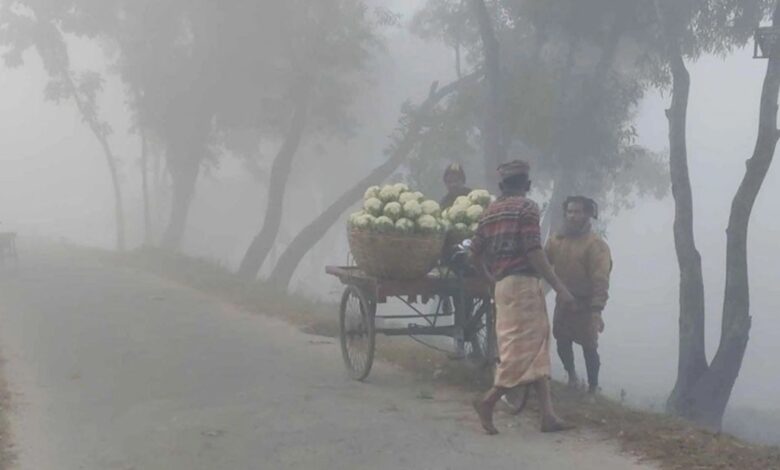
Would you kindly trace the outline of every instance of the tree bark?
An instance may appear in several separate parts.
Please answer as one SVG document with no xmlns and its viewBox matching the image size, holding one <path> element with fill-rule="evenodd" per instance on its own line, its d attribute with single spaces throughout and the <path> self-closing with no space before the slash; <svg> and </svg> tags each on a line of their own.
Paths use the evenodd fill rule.
<svg viewBox="0 0 780 470">
<path fill-rule="evenodd" d="M 270 278 L 273 283 L 282 288 L 287 289 L 294 273 L 303 258 L 313 247 L 338 220 L 341 214 L 362 197 L 366 188 L 379 183 L 394 173 L 410 154 L 419 140 L 420 135 L 425 123 L 431 112 L 440 101 L 466 83 L 474 82 L 482 74 L 478 73 L 472 73 L 441 88 L 437 89 L 436 82 L 431 88 L 428 98 L 419 107 L 415 113 L 403 137 L 385 162 L 373 170 L 344 193 L 313 221 L 302 230 L 298 234 L 281 256 L 271 274 Z"/>
<path fill-rule="evenodd" d="M 146 137 L 143 129 L 140 130 L 141 150 L 141 166 L 142 186 L 144 221 L 144 245 L 151 245 L 152 239 L 152 226 L 150 210 L 150 203 L 148 177 L 148 151 Z"/>
<path fill-rule="evenodd" d="M 487 8 L 484 0 L 471 0 L 472 9 L 478 24 L 483 47 L 485 76 L 487 87 L 487 97 L 485 101 L 484 119 L 481 138 L 483 147 L 485 177 L 488 182 L 488 186 L 497 189 L 497 167 L 506 160 L 506 149 L 505 132 L 503 132 L 504 118 L 502 98 L 502 81 L 500 59 L 500 46 Z"/>
<path fill-rule="evenodd" d="M 173 150 L 169 148 L 168 167 L 172 183 L 172 195 L 170 216 L 167 227 L 162 239 L 161 247 L 168 251 L 176 251 L 180 248 L 199 173 L 202 157 L 194 158 L 186 154 L 187 150 L 179 149 Z"/>
<path fill-rule="evenodd" d="M 562 206 L 572 187 L 570 175 L 567 171 L 561 170 L 554 180 L 554 185 L 553 190 L 543 217 L 541 223 L 541 230 L 542 236 L 546 239 L 558 231 L 560 225 L 563 218 L 563 210 Z"/>
<path fill-rule="evenodd" d="M 96 117 L 88 113 L 77 88 L 74 83 L 69 71 L 64 69 L 62 75 L 82 117 L 87 123 L 95 136 L 99 142 L 105 156 L 111 179 L 114 197 L 114 204 L 116 236 L 116 247 L 117 251 L 124 251 L 125 247 L 125 222 L 121 186 L 116 163 L 116 159 L 113 153 L 104 129 L 96 119 Z"/>
<path fill-rule="evenodd" d="M 690 76 L 683 59 L 680 48 L 678 29 L 672 25 L 673 20 L 657 1 L 656 6 L 665 35 L 668 39 L 667 51 L 672 77 L 672 103 L 666 113 L 669 124 L 670 162 L 670 173 L 675 210 L 673 229 L 676 254 L 680 271 L 679 292 L 679 343 L 677 379 L 673 390 L 667 402 L 667 409 L 674 414 L 684 415 L 691 406 L 689 392 L 708 367 L 705 346 L 705 305 L 701 258 L 695 243 L 693 201 L 687 158 L 687 114 L 690 86 Z"/>
<path fill-rule="evenodd" d="M 308 95 L 308 86 L 304 86 L 296 98 L 296 104 L 289 131 L 284 142 L 274 160 L 270 175 L 266 208 L 261 230 L 253 240 L 243 258 L 238 271 L 238 275 L 245 280 L 252 280 L 256 278 L 258 273 L 274 245 L 280 228 L 283 211 L 283 205 L 293 161 L 301 142 L 307 119 L 309 102 Z"/>
<path fill-rule="evenodd" d="M 778 96 L 780 89 L 780 51 L 771 51 L 763 86 L 760 105 L 758 137 L 752 157 L 746 163 L 746 171 L 733 200 L 727 230 L 726 277 L 721 336 L 718 350 L 708 370 L 701 378 L 691 393 L 691 407 L 687 410 L 687 416 L 712 429 L 720 429 L 723 415 L 740 371 L 749 337 L 751 325 L 748 266 L 747 259 L 747 236 L 752 209 L 772 162 L 780 133 L 777 128 Z M 780 2 L 776 2 L 772 25 L 780 27 Z"/>
</svg>

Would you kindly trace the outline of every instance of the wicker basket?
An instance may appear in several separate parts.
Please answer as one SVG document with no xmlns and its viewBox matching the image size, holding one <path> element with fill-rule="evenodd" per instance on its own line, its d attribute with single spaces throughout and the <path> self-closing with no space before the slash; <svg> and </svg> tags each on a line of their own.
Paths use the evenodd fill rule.
<svg viewBox="0 0 780 470">
<path fill-rule="evenodd" d="M 440 258 L 445 238 L 443 234 L 428 234 L 424 235 L 416 234 L 403 235 L 399 234 L 379 234 L 357 231 L 348 229 L 349 245 L 357 266 L 367 274 L 381 279 L 398 280 L 407 280 L 420 278 L 426 275 L 434 266 Z"/>
</svg>

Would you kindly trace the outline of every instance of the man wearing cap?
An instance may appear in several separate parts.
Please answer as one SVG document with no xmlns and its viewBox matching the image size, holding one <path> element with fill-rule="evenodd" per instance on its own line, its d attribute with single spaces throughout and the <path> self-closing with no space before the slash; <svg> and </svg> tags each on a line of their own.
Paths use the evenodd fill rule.
<svg viewBox="0 0 780 470">
<path fill-rule="evenodd" d="M 544 250 L 557 275 L 569 287 L 577 302 L 572 306 L 556 304 L 553 322 L 553 334 L 556 340 L 558 353 L 568 375 L 570 386 L 577 387 L 579 383 L 574 364 L 573 342 L 582 346 L 586 365 L 589 393 L 597 393 L 600 364 L 600 358 L 597 350 L 599 333 L 604 331 L 602 312 L 607 302 L 612 260 L 609 247 L 602 237 L 592 231 L 591 220 L 597 218 L 598 208 L 593 200 L 583 196 L 571 196 L 564 203 L 564 223 L 562 231 L 550 237 Z"/>
<path fill-rule="evenodd" d="M 452 206 L 457 197 L 467 195 L 471 192 L 470 188 L 466 187 L 466 175 L 461 165 L 457 163 L 451 163 L 445 170 L 443 177 L 443 179 L 447 192 L 446 196 L 440 201 L 440 206 L 442 210 L 446 209 Z"/>
<path fill-rule="evenodd" d="M 544 278 L 556 292 L 561 305 L 574 303 L 574 299 L 566 287 L 554 273 L 542 249 L 539 221 L 540 217 L 537 204 L 525 196 L 530 189 L 529 166 L 525 161 L 516 160 L 499 166 L 501 196 L 488 207 L 481 218 L 471 245 L 472 258 L 483 263 L 495 283 L 494 297 L 496 308 L 496 329 L 500 362 L 496 368 L 494 385 L 484 397 L 475 401 L 473 405 L 487 434 L 497 434 L 492 418 L 495 403 L 507 392 L 519 386 L 533 384 L 539 397 L 542 414 L 541 428 L 543 432 L 554 432 L 569 428 L 556 415 L 553 409 L 550 391 L 550 355 L 549 351 L 550 329 L 540 277 Z"/>
</svg>

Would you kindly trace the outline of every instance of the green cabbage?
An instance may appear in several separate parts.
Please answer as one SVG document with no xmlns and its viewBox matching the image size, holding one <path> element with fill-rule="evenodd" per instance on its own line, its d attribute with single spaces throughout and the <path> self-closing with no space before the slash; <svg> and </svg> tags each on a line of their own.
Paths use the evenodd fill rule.
<svg viewBox="0 0 780 470">
<path fill-rule="evenodd" d="M 376 198 L 370 198 L 365 200 L 363 206 L 364 210 L 369 214 L 375 217 L 382 215 L 382 211 L 383 207 L 382 201 Z"/>
<path fill-rule="evenodd" d="M 422 209 L 420 204 L 415 200 L 406 202 L 403 206 L 403 210 L 404 216 L 410 219 L 415 220 L 422 214 Z"/>
<path fill-rule="evenodd" d="M 466 214 L 469 222 L 474 223 L 478 222 L 484 211 L 483 207 L 479 205 L 473 205 L 466 210 Z"/>
<path fill-rule="evenodd" d="M 397 190 L 394 186 L 388 185 L 380 189 L 379 198 L 380 200 L 385 203 L 397 201 L 400 195 L 401 191 Z"/>
<path fill-rule="evenodd" d="M 468 196 L 460 196 L 455 199 L 453 206 L 457 206 L 466 207 L 466 208 L 472 205 L 472 204 Z"/>
<path fill-rule="evenodd" d="M 396 231 L 403 233 L 412 233 L 415 229 L 415 225 L 414 221 L 406 218 L 399 218 L 395 223 L 395 227 Z"/>
<path fill-rule="evenodd" d="M 416 193 L 407 191 L 408 192 L 402 192 L 397 201 L 403 205 L 407 202 L 412 201 L 419 202 Z"/>
<path fill-rule="evenodd" d="M 366 200 L 372 198 L 378 198 L 380 190 L 380 186 L 370 186 L 366 191 L 364 195 L 364 200 Z"/>
<path fill-rule="evenodd" d="M 468 222 L 467 209 L 462 206 L 452 206 L 448 212 L 448 220 L 453 223 L 464 223 Z"/>
<path fill-rule="evenodd" d="M 401 204 L 397 202 L 390 202 L 385 205 L 383 210 L 383 214 L 388 217 L 394 221 L 398 220 L 402 215 L 403 212 Z"/>
<path fill-rule="evenodd" d="M 352 228 L 360 230 L 369 230 L 372 228 L 374 219 L 371 215 L 365 214 L 356 218 L 351 224 Z"/>
<path fill-rule="evenodd" d="M 417 219 L 417 226 L 420 231 L 424 233 L 433 233 L 439 231 L 439 225 L 437 220 L 433 215 L 424 214 Z"/>
<path fill-rule="evenodd" d="M 491 197 L 490 193 L 486 190 L 482 190 L 478 189 L 471 192 L 468 196 L 469 201 L 473 204 L 481 205 L 483 208 L 488 206 L 491 202 Z"/>
<path fill-rule="evenodd" d="M 440 216 L 440 206 L 436 201 L 428 200 L 421 203 L 421 207 L 423 214 L 432 216 L 436 218 Z"/>
<path fill-rule="evenodd" d="M 388 217 L 384 216 L 380 216 L 375 219 L 373 225 L 374 230 L 380 233 L 387 233 L 392 231 L 395 227 L 393 220 Z"/>
</svg>

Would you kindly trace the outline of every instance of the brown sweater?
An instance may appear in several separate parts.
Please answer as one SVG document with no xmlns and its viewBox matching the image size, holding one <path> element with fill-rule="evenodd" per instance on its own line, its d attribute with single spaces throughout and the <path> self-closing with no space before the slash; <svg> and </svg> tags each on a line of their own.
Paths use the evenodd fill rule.
<svg viewBox="0 0 780 470">
<path fill-rule="evenodd" d="M 570 237 L 556 234 L 549 239 L 544 249 L 556 274 L 578 300 L 580 307 L 584 309 L 588 307 L 592 310 L 603 310 L 608 300 L 609 281 L 612 268 L 612 260 L 610 250 L 606 242 L 597 234 L 589 232 L 579 236 Z"/>
</svg>

